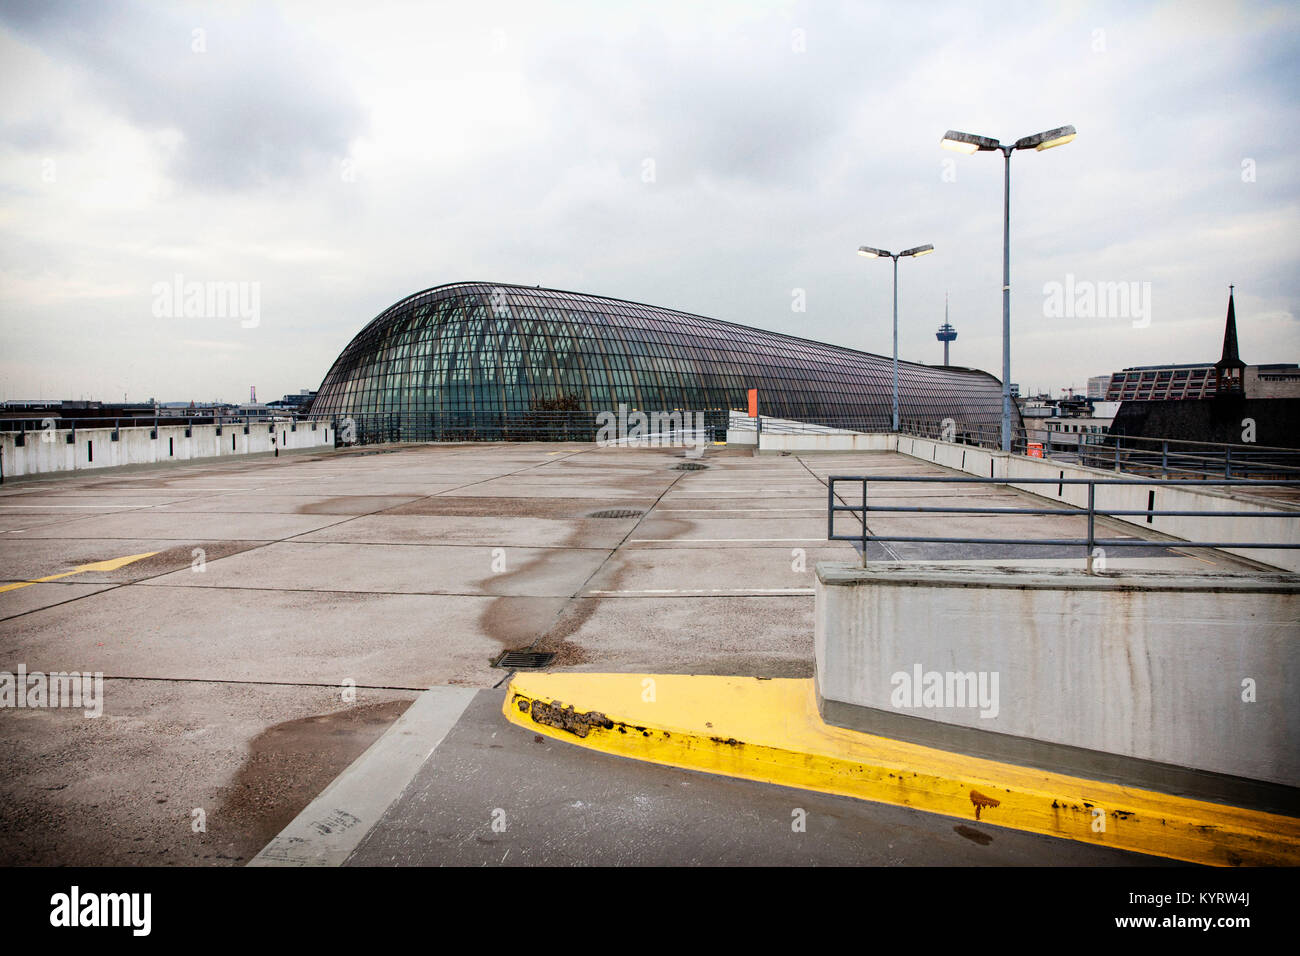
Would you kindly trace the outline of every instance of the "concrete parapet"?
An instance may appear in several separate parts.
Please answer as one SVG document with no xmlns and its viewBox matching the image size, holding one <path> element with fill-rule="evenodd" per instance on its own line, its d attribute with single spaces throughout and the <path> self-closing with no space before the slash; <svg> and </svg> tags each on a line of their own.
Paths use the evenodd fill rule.
<svg viewBox="0 0 1300 956">
<path fill-rule="evenodd" d="M 764 430 L 759 441 L 759 453 L 764 454 L 787 452 L 797 453 L 824 452 L 889 451 L 894 449 L 896 436 L 888 433 L 873 433 L 842 431 L 829 431 L 810 433 L 781 432 Z"/>
<path fill-rule="evenodd" d="M 9 477 L 250 454 L 333 446 L 334 430 L 327 422 L 263 422 L 214 425 L 144 425 L 29 431 L 22 434 L 22 445 L 18 433 L 0 433 L 0 454 L 3 458 L 4 476 Z"/>
<path fill-rule="evenodd" d="M 748 446 L 757 447 L 758 441 L 758 436 L 756 431 L 751 429 L 746 429 L 728 428 L 726 435 L 726 444 L 730 446 Z"/>
<path fill-rule="evenodd" d="M 815 629 L 815 680 L 823 715 L 841 726 L 1016 763 L 1151 786 L 1169 792 L 1251 803 L 1295 814 L 1300 775 L 1300 710 L 1289 697 L 1300 678 L 1300 577 L 1291 575 L 1125 571 L 1089 575 L 1080 571 L 887 564 L 867 567 L 824 563 L 817 566 Z M 1254 795 L 1245 794 L 1235 781 L 1257 782 Z"/>
</svg>

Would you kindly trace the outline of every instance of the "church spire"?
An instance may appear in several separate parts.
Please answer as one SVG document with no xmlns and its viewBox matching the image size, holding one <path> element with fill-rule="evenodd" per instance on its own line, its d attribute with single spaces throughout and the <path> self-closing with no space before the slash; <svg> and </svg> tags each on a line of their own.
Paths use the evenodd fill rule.
<svg viewBox="0 0 1300 956">
<path fill-rule="evenodd" d="M 1230 285 L 1230 292 L 1224 336 L 1222 355 L 1216 366 L 1217 390 L 1218 394 L 1233 393 L 1240 394 L 1243 390 L 1243 375 L 1245 367 L 1239 356 L 1234 301 L 1234 286 Z"/>
</svg>

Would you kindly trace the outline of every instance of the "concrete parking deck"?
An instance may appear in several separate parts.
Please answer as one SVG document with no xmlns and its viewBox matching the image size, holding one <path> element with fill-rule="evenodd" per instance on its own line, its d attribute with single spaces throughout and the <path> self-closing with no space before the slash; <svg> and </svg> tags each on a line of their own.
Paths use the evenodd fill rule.
<svg viewBox="0 0 1300 956">
<path fill-rule="evenodd" d="M 940 474 L 943 470 L 894 453 L 755 458 L 737 449 L 710 448 L 701 470 L 684 470 L 681 449 L 601 449 L 575 443 L 380 447 L 9 482 L 0 487 L 0 585 L 27 582 L 117 557 L 153 553 L 115 570 L 90 570 L 0 593 L 0 670 L 103 672 L 104 716 L 96 721 L 65 709 L 3 709 L 0 720 L 8 773 L 0 786 L 0 863 L 245 863 L 393 723 L 417 694 L 435 686 L 497 688 L 508 675 L 488 663 L 503 650 L 529 647 L 557 652 L 556 669 L 794 677 L 812 676 L 813 569 L 818 560 L 853 560 L 853 545 L 826 541 L 824 475 L 845 473 Z M 1219 555 L 1186 555 L 1157 544 L 1112 562 L 1167 567 L 1241 566 Z M 902 558 L 1007 561 L 1008 555 L 954 546 L 893 549 Z M 1080 519 L 1036 517 L 999 528 L 1049 538 Z M 921 486 L 908 495 L 1015 498 L 1014 491 Z M 449 742 L 523 731 L 481 724 L 452 731 Z M 900 811 L 861 805 L 854 811 L 887 830 Z M 1017 548 L 1011 560 L 1083 560 Z M 467 709 L 464 720 L 500 720 L 492 706 Z M 1052 861 L 1052 840 L 1041 853 L 991 859 Z M 925 522 L 929 516 L 888 518 L 888 530 Z M 572 755 L 600 773 L 612 757 Z M 618 772 L 664 778 L 662 767 Z"/>
</svg>

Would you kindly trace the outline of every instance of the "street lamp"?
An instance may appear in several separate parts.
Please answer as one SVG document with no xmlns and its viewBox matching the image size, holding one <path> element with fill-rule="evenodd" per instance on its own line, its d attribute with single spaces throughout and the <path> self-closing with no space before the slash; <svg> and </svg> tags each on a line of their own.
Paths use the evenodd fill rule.
<svg viewBox="0 0 1300 956">
<path fill-rule="evenodd" d="M 887 257 L 893 259 L 893 380 L 892 403 L 892 430 L 896 433 L 899 429 L 898 362 L 898 309 L 897 286 L 897 266 L 899 257 L 919 257 L 935 251 L 933 245 L 926 244 L 894 254 L 884 250 L 862 245 L 858 251 L 859 255 L 869 258 Z"/>
<path fill-rule="evenodd" d="M 1075 126 L 1068 125 L 1022 138 L 1011 145 L 1004 145 L 992 138 L 950 130 L 943 137 L 941 144 L 944 148 L 967 154 L 979 151 L 1000 150 L 1004 156 L 1004 257 L 1003 306 L 1003 357 L 1002 380 L 1003 406 L 1001 436 L 1002 451 L 1010 452 L 1011 446 L 1010 346 L 1009 289 L 1009 164 L 1012 151 L 1032 148 L 1039 151 L 1066 144 L 1076 137 Z"/>
</svg>

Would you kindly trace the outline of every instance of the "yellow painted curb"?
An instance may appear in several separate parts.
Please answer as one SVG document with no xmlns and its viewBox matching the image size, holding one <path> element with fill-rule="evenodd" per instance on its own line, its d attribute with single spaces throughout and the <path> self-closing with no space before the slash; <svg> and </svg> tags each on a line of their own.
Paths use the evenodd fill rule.
<svg viewBox="0 0 1300 956">
<path fill-rule="evenodd" d="M 819 717 L 812 680 L 673 675 L 563 673 L 515 675 L 502 708 L 507 720 L 538 733 L 599 751 L 670 766 L 843 795 L 1092 844 L 1202 864 L 1223 866 L 1300 864 L 1300 819 L 981 759 L 827 725 Z"/>
</svg>

